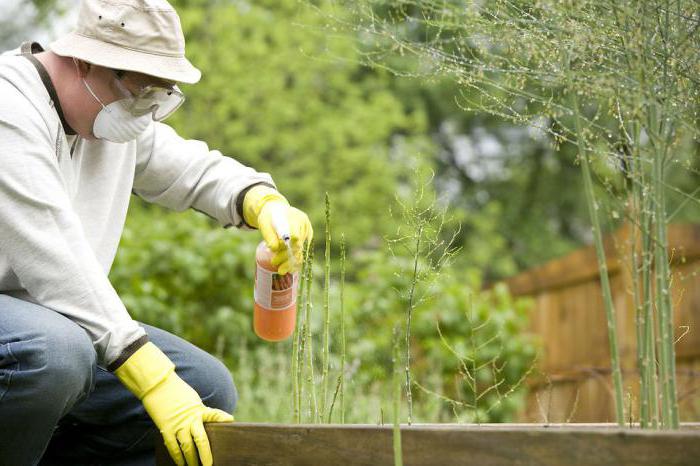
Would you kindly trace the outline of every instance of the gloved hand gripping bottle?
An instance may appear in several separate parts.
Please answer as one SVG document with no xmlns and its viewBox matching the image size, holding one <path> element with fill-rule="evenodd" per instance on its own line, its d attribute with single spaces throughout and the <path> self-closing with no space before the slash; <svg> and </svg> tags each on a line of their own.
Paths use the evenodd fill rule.
<svg viewBox="0 0 700 466">
<path fill-rule="evenodd" d="M 273 265 L 271 261 L 274 254 L 268 247 L 265 241 L 261 241 L 256 250 L 256 266 L 254 296 L 254 331 L 261 338 L 268 341 L 281 341 L 291 336 L 295 328 L 296 316 L 296 307 L 299 273 L 295 272 L 282 275 L 278 274 L 278 266 Z M 284 210 L 280 208 L 272 214 L 273 224 L 279 238 L 285 243 L 290 261 L 294 261 L 294 255 L 292 254 L 289 227 Z"/>
</svg>

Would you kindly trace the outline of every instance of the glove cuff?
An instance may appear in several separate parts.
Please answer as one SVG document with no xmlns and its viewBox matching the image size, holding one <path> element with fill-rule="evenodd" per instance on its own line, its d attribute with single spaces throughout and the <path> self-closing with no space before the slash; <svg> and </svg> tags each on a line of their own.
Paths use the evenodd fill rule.
<svg viewBox="0 0 700 466">
<path fill-rule="evenodd" d="M 155 387 L 161 383 L 171 375 L 175 371 L 175 366 L 169 358 L 156 346 L 152 342 L 148 342 L 140 348 L 121 365 L 114 373 L 119 379 L 140 401 Z"/>
<path fill-rule="evenodd" d="M 288 206 L 289 204 L 286 198 L 277 191 L 277 190 L 264 185 L 256 185 L 246 193 L 243 203 L 243 214 L 245 222 L 254 228 L 258 228 L 258 217 L 263 207 L 267 202 L 274 201 L 279 201 L 283 202 Z"/>
</svg>

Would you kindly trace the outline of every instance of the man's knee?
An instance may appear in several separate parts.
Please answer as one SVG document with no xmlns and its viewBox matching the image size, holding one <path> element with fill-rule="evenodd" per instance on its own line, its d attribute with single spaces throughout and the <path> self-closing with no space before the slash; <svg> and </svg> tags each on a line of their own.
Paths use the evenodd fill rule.
<svg viewBox="0 0 700 466">
<path fill-rule="evenodd" d="M 94 372 L 96 365 L 96 355 L 90 340 L 84 330 L 72 322 L 67 322 L 50 328 L 42 326 L 25 332 L 20 340 L 10 343 L 13 355 L 17 360 L 19 373 L 14 376 L 26 379 L 26 388 L 35 398 L 37 402 L 52 407 L 60 407 L 64 412 L 89 394 L 94 387 Z"/>
<path fill-rule="evenodd" d="M 151 341 L 168 355 L 176 365 L 178 375 L 198 393 L 205 405 L 231 413 L 235 410 L 238 398 L 238 394 L 230 372 L 223 363 L 213 356 L 189 342 L 164 330 L 143 323 L 143 325 Z"/>
<path fill-rule="evenodd" d="M 79 389 L 81 398 L 87 397 L 94 388 L 95 381 L 94 376 L 96 368 L 96 353 L 89 337 L 83 329 L 76 325 L 70 325 L 68 330 L 57 336 L 49 339 L 48 344 L 48 351 L 52 353 L 49 362 L 49 368 L 51 373 L 66 378 L 67 384 L 74 389 Z"/>
<path fill-rule="evenodd" d="M 226 366 L 216 358 L 208 354 L 204 353 L 200 358 L 196 366 L 196 372 L 192 378 L 194 380 L 186 380 L 200 395 L 204 404 L 209 407 L 220 409 L 229 413 L 233 413 L 236 407 L 238 398 L 238 394 L 230 372 Z"/>
</svg>

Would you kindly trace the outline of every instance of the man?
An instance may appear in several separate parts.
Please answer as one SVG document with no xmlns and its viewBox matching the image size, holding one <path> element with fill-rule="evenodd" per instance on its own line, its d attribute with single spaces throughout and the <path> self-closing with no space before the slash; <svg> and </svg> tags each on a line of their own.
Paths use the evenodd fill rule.
<svg viewBox="0 0 700 466">
<path fill-rule="evenodd" d="M 230 422 L 237 396 L 230 374 L 219 361 L 192 345 L 164 331 L 132 320 L 107 278 L 118 244 L 132 192 L 144 199 L 176 210 L 197 209 L 216 219 L 223 226 L 260 230 L 283 274 L 301 261 L 301 245 L 313 235 L 307 215 L 289 205 L 268 176 L 211 150 L 202 142 L 183 139 L 161 121 L 177 110 L 184 97 L 175 83 L 197 83 L 201 73 L 185 58 L 183 34 L 177 14 L 165 0 L 83 0 L 76 30 L 51 44 L 46 52 L 37 44 L 26 44 L 19 50 L 0 57 L 0 464 L 15 466 L 41 464 L 154 464 L 154 438 L 159 430 L 172 457 L 179 464 L 213 464 L 203 422 Z M 296 261 L 290 261 L 273 227 L 271 215 L 281 207 L 288 219 Z"/>
</svg>

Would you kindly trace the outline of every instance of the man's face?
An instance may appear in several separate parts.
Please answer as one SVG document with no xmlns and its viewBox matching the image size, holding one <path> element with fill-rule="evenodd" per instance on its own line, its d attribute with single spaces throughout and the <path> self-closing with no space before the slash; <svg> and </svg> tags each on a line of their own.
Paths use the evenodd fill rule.
<svg viewBox="0 0 700 466">
<path fill-rule="evenodd" d="M 118 100 L 138 96 L 147 86 L 172 87 L 175 83 L 148 75 L 136 72 L 115 70 L 82 62 L 76 62 L 79 74 L 88 84 L 97 98 L 96 100 L 80 82 L 83 93 L 82 106 L 82 112 L 83 117 L 80 126 L 74 129 L 82 136 L 93 140 L 92 126 L 97 115 L 102 109 L 102 105 L 106 106 Z"/>
</svg>

